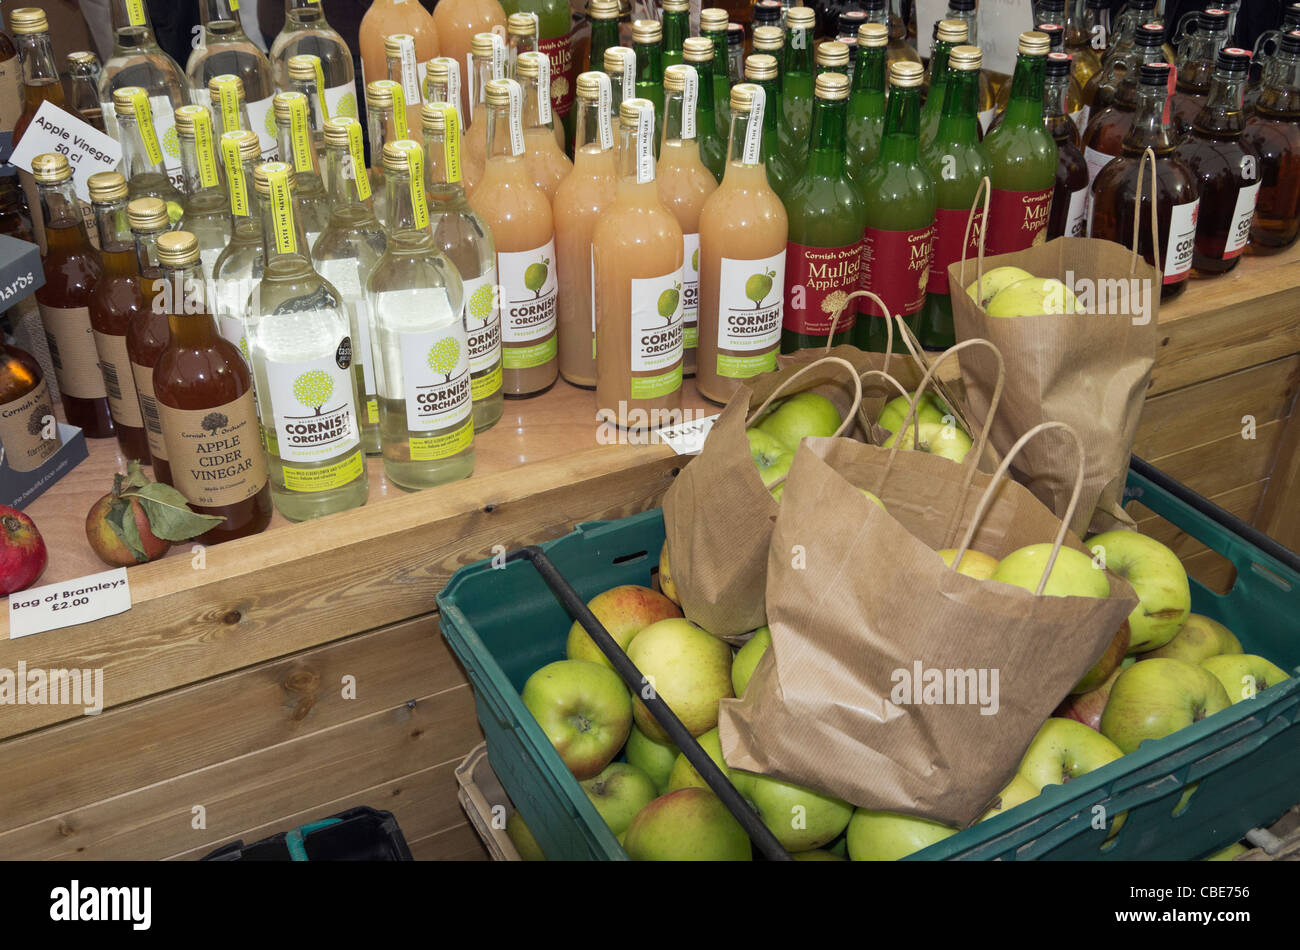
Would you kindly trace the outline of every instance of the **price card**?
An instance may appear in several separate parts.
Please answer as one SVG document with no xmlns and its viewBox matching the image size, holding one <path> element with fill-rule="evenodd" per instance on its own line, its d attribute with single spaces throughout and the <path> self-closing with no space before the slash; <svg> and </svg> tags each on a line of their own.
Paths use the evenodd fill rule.
<svg viewBox="0 0 1300 950">
<path fill-rule="evenodd" d="M 72 171 L 76 194 L 83 201 L 90 201 L 86 182 L 91 175 L 99 172 L 116 170 L 122 158 L 122 148 L 116 140 L 48 101 L 44 101 L 9 159 L 10 163 L 31 174 L 33 158 L 43 153 L 59 153 L 66 156 Z"/>
<path fill-rule="evenodd" d="M 130 610 L 132 603 L 125 567 L 15 593 L 9 596 L 9 620 L 10 640 L 92 621 Z"/>
<path fill-rule="evenodd" d="M 977 6 L 977 44 L 983 52 L 983 69 L 1010 75 L 1014 69 L 1020 33 L 1034 28 L 1032 6 L 1021 0 L 980 0 Z M 935 22 L 945 17 L 948 7 L 947 0 L 917 0 L 917 29 L 916 45 L 919 55 L 928 59 L 932 42 L 932 32 Z"/>
<path fill-rule="evenodd" d="M 707 417 L 692 419 L 673 425 L 660 428 L 657 432 L 657 440 L 669 445 L 678 455 L 699 455 L 706 438 L 718 416 L 716 413 Z"/>
</svg>

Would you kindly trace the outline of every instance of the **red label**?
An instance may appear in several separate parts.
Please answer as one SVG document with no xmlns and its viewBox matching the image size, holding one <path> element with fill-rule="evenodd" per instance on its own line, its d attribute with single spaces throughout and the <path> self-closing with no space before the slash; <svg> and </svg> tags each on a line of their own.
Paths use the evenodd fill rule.
<svg viewBox="0 0 1300 950">
<path fill-rule="evenodd" d="M 993 189 L 989 209 L 990 226 L 987 230 L 985 252 L 987 256 L 1016 252 L 1046 241 L 1054 185 L 1038 191 L 1022 192 Z"/>
<path fill-rule="evenodd" d="M 918 312 L 924 304 L 929 281 L 934 230 L 932 225 L 909 231 L 892 231 L 867 227 L 863 238 L 860 288 L 874 293 L 883 300 L 891 313 L 909 315 Z M 874 301 L 863 299 L 859 311 L 872 316 L 884 316 Z"/>
<path fill-rule="evenodd" d="M 547 55 L 550 62 L 551 77 L 550 96 L 553 110 L 558 117 L 567 116 L 571 109 L 574 98 L 574 90 L 575 78 L 573 74 L 575 66 L 571 36 L 567 35 L 559 38 L 541 40 L 538 45 L 539 51 Z"/>
<path fill-rule="evenodd" d="M 934 226 L 935 231 L 927 291 L 932 294 L 949 295 L 948 266 L 962 260 L 962 241 L 966 233 L 967 221 L 970 215 L 968 208 L 958 209 L 937 208 Z M 978 207 L 975 212 L 975 219 L 970 228 L 970 235 L 966 245 L 966 258 L 973 261 L 977 258 L 979 236 L 983 223 L 983 207 Z"/>
<path fill-rule="evenodd" d="M 842 247 L 826 248 L 810 247 L 788 241 L 786 256 L 785 306 L 783 326 L 786 330 L 807 335 L 824 336 L 830 333 L 831 320 L 836 310 L 843 306 L 848 294 L 858 289 L 861 257 L 861 241 Z M 854 313 L 850 310 L 842 315 L 836 326 L 836 334 L 854 326 Z"/>
</svg>

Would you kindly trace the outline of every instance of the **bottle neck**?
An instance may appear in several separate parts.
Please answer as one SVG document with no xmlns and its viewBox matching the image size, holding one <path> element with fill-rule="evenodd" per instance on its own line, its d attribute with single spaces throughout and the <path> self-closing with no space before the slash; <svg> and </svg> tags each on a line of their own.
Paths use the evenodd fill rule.
<svg viewBox="0 0 1300 950">
<path fill-rule="evenodd" d="M 138 270 L 142 277 L 155 278 L 160 275 L 161 270 L 157 254 L 157 240 L 162 234 L 167 233 L 167 228 L 160 228 L 155 230 L 132 230 L 137 260 Z"/>
<path fill-rule="evenodd" d="M 225 205 L 225 194 L 219 173 L 211 137 L 211 127 L 207 126 L 205 135 L 179 136 L 181 164 L 188 202 L 203 195 L 220 196 L 220 204 Z"/>
<path fill-rule="evenodd" d="M 1163 62 L 1165 58 L 1161 47 L 1134 47 L 1124 58 L 1124 74 L 1116 89 L 1116 101 L 1129 109 L 1136 105 L 1138 90 L 1138 81 L 1142 65 L 1150 63 Z"/>
<path fill-rule="evenodd" d="M 686 97 L 684 91 L 665 91 L 663 138 L 664 143 L 678 141 L 692 141 L 696 139 L 697 121 L 698 117 L 693 110 L 688 114 L 686 107 Z"/>
<path fill-rule="evenodd" d="M 364 167 L 357 164 L 346 145 L 329 145 L 326 149 L 326 168 L 331 212 L 346 212 L 357 208 L 371 213 L 373 206 L 368 180 Z"/>
<path fill-rule="evenodd" d="M 619 173 L 619 185 L 620 191 L 630 188 L 654 190 L 655 186 L 655 176 L 656 172 L 652 146 L 653 132 L 653 122 L 650 122 L 648 132 L 643 132 L 637 128 L 630 128 L 620 123 L 618 151 Z M 638 181 L 638 171 L 643 165 L 648 172 L 648 178 L 644 181 Z M 649 158 L 648 163 L 642 151 L 643 147 Z"/>
<path fill-rule="evenodd" d="M 880 150 L 880 161 L 886 163 L 915 164 L 919 162 L 919 87 L 900 88 L 896 86 L 891 89 L 883 129 Z M 956 92 L 957 82 L 950 75 L 949 96 Z M 953 107 L 955 112 L 961 100 L 957 100 Z M 950 115 L 947 111 L 948 99 L 945 99 L 945 113 Z"/>
<path fill-rule="evenodd" d="M 128 181 L 143 173 L 155 172 L 161 174 L 165 174 L 161 149 L 151 122 L 148 134 L 151 140 L 146 142 L 145 134 L 134 116 L 117 114 L 119 132 L 118 139 L 122 147 L 122 167 Z"/>
<path fill-rule="evenodd" d="M 780 117 L 780 95 L 777 80 L 769 79 L 754 82 L 765 91 L 765 107 L 762 121 L 764 137 L 763 141 L 765 157 L 770 155 L 778 146 L 778 121 Z"/>
<path fill-rule="evenodd" d="M 1181 85 L 1194 87 L 1203 91 L 1209 84 L 1215 71 L 1215 62 L 1219 51 L 1227 41 L 1227 30 L 1208 30 L 1203 32 L 1199 29 L 1189 37 L 1187 55 L 1179 70 L 1178 80 Z"/>
<path fill-rule="evenodd" d="M 214 134 L 219 141 L 223 133 L 252 129 L 245 100 L 228 87 L 220 90 L 217 97 L 211 99 L 211 109 L 215 128 Z"/>
<path fill-rule="evenodd" d="M 1163 87 L 1140 86 L 1133 124 L 1123 140 L 1123 147 L 1126 152 L 1139 154 L 1149 146 L 1159 153 L 1171 152 L 1178 142 L 1171 128 L 1168 89 Z"/>
<path fill-rule="evenodd" d="M 690 35 L 689 11 L 682 11 L 678 12 L 664 12 L 663 17 L 663 51 L 678 53 L 682 52 L 684 39 Z"/>
<path fill-rule="evenodd" d="M 1043 95 L 1046 59 L 1041 55 L 1031 55 L 1019 53 L 1012 82 L 1012 89 L 1003 124 L 1009 126 L 1039 127 L 1043 122 Z"/>
<path fill-rule="evenodd" d="M 386 176 L 385 183 L 388 214 L 388 229 L 393 241 L 399 244 L 405 252 L 433 250 L 432 238 L 428 225 L 427 206 L 417 209 L 417 203 L 425 200 L 422 186 L 413 196 L 409 173 L 402 171 L 390 171 Z"/>
<path fill-rule="evenodd" d="M 322 8 L 319 0 L 286 0 L 286 20 L 294 22 L 301 27 L 312 26 L 316 27 L 327 26 Z"/>
<path fill-rule="evenodd" d="M 963 11 L 956 11 L 949 9 L 944 19 L 950 19 L 962 21 L 967 24 L 967 36 L 966 43 L 973 46 L 978 46 L 977 19 L 977 14 L 975 10 Z"/>
<path fill-rule="evenodd" d="M 746 156 L 747 146 L 749 140 L 751 123 L 754 117 L 751 110 L 735 111 L 731 113 L 726 171 L 723 175 L 729 174 L 732 165 L 762 166 L 764 162 L 763 150 L 766 113 L 767 109 L 765 103 L 764 116 L 759 121 L 759 127 L 753 131 L 759 146 L 757 150 L 749 150 L 750 154 Z"/>
<path fill-rule="evenodd" d="M 369 135 L 371 164 L 376 171 L 382 172 L 382 155 L 384 146 L 389 142 L 399 140 L 405 136 L 399 132 L 397 119 L 393 106 L 380 107 L 372 106 L 367 109 L 367 122 Z"/>
<path fill-rule="evenodd" d="M 1046 80 L 1044 90 L 1044 114 L 1046 126 L 1058 143 L 1070 134 L 1068 123 L 1072 122 L 1068 115 L 1069 74 Z"/>
<path fill-rule="evenodd" d="M 1279 50 L 1269 64 L 1257 105 L 1278 112 L 1294 112 L 1300 108 L 1300 56 L 1287 53 Z"/>
<path fill-rule="evenodd" d="M 53 83 L 59 81 L 59 73 L 55 62 L 48 33 L 18 35 L 15 42 L 22 65 L 22 81 L 24 85 L 31 86 Z"/>
<path fill-rule="evenodd" d="M 591 24 L 590 51 L 590 57 L 589 61 L 592 69 L 600 69 L 603 64 L 603 57 L 605 50 L 620 45 L 619 38 L 618 19 L 593 20 Z"/>
<path fill-rule="evenodd" d="M 315 140 L 316 147 L 320 148 L 326 114 L 326 110 L 315 79 L 306 80 L 293 78 L 290 82 L 290 91 L 302 93 L 306 97 L 309 125 Z"/>
<path fill-rule="evenodd" d="M 782 71 L 785 76 L 800 74 L 811 76 L 813 72 L 813 31 L 808 28 L 790 30 L 785 50 L 785 57 L 782 67 Z"/>
<path fill-rule="evenodd" d="M 1209 91 L 1206 103 L 1194 119 L 1194 127 L 1197 131 L 1220 136 L 1239 135 L 1244 129 L 1245 116 L 1243 109 L 1244 94 L 1247 84 L 1247 76 L 1243 73 L 1232 73 L 1216 70 Z"/>
<path fill-rule="evenodd" d="M 712 60 L 714 76 L 729 76 L 728 44 L 726 31 L 702 31 L 700 36 L 710 39 L 713 44 L 713 55 Z M 811 67 L 811 58 L 808 63 Z"/>
<path fill-rule="evenodd" d="M 127 212 L 128 196 L 104 202 L 97 201 L 93 202 L 94 215 L 102 253 L 107 254 L 124 251 L 134 251 L 134 243 L 128 220 Z"/>
<path fill-rule="evenodd" d="M 258 194 L 266 269 L 291 267 L 296 270 L 305 266 L 310 269 L 310 257 L 309 246 L 301 223 L 292 188 L 273 183 L 271 194 Z"/>
<path fill-rule="evenodd" d="M 930 66 L 930 88 L 932 97 L 935 89 L 941 88 L 946 84 L 948 77 L 948 64 L 949 56 L 954 44 L 947 41 L 937 41 L 934 46 Z"/>
<path fill-rule="evenodd" d="M 474 75 L 474 100 L 476 108 L 484 107 L 486 87 L 489 82 L 495 79 L 505 78 L 501 75 L 497 75 L 492 58 L 484 59 L 475 57 L 473 61 Z"/>
<path fill-rule="evenodd" d="M 458 157 L 463 151 L 460 146 L 458 131 L 426 130 L 424 136 L 426 200 L 431 204 L 444 204 L 464 199 L 464 189 L 461 169 L 452 165 L 449 154 L 449 139 L 454 137 L 454 148 L 450 150 Z"/>
<path fill-rule="evenodd" d="M 507 106 L 496 106 L 488 104 L 487 155 L 491 158 L 510 158 L 523 154 L 522 141 L 523 134 L 521 117 Z M 514 146 L 517 145 L 521 146 L 516 153 Z"/>
<path fill-rule="evenodd" d="M 712 78 L 713 74 L 712 63 L 708 62 L 693 62 L 688 64 L 696 70 L 698 81 L 698 88 L 696 106 L 697 131 L 707 134 L 708 128 L 704 123 L 714 120 L 716 113 L 716 108 Z"/>
<path fill-rule="evenodd" d="M 297 175 L 311 174 L 319 178 L 320 174 L 319 159 L 308 113 L 301 110 L 296 110 L 289 118 L 276 117 L 279 152 L 283 160 L 292 164 Z"/>
<path fill-rule="evenodd" d="M 951 70 L 944 91 L 943 109 L 936 135 L 936 141 L 954 144 L 972 144 L 978 141 L 978 84 L 979 72 L 975 70 Z"/>
<path fill-rule="evenodd" d="M 161 289 L 159 282 L 165 283 L 170 289 L 165 296 L 170 298 L 171 305 L 167 311 L 169 332 L 173 341 L 187 348 L 213 347 L 220 338 L 206 298 L 206 287 L 200 262 L 196 261 L 180 267 L 161 265 L 148 280 L 150 294 L 157 295 Z"/>
<path fill-rule="evenodd" d="M 602 109 L 598 100 L 576 99 L 575 134 L 575 161 L 580 153 L 587 154 L 605 151 L 601 141 L 600 131 L 602 122 L 608 124 L 610 120 L 610 111 Z M 610 149 L 613 149 L 613 137 L 611 133 L 610 138 Z"/>
<path fill-rule="evenodd" d="M 543 128 L 549 131 L 553 131 L 554 115 L 544 124 L 541 120 L 541 98 L 544 94 L 549 96 L 549 91 L 543 93 L 540 83 L 540 76 L 529 78 L 520 78 L 519 82 L 524 94 L 523 103 L 522 126 L 524 130 Z"/>
<path fill-rule="evenodd" d="M 149 16 L 147 3 L 143 0 L 111 0 L 111 17 L 114 33 L 115 53 L 144 49 L 150 47 L 157 48 L 157 43 Z"/>
<path fill-rule="evenodd" d="M 844 169 L 846 100 L 814 99 L 808 168 L 811 173 L 824 176 L 840 176 Z"/>
<path fill-rule="evenodd" d="M 886 46 L 859 48 L 853 83 L 853 93 L 862 93 L 878 97 L 883 102 L 885 86 L 886 62 Z M 942 55 L 946 67 L 947 52 L 936 47 L 932 64 Z M 932 79 L 931 94 L 935 88 Z"/>
<path fill-rule="evenodd" d="M 661 43 L 657 42 L 650 43 L 635 43 L 633 47 L 636 57 L 636 82 L 662 84 L 663 80 L 662 49 Z"/>
<path fill-rule="evenodd" d="M 200 9 L 204 25 L 205 37 L 208 41 L 227 42 L 238 40 L 247 40 L 237 13 L 232 8 L 231 0 L 201 0 Z"/>
</svg>

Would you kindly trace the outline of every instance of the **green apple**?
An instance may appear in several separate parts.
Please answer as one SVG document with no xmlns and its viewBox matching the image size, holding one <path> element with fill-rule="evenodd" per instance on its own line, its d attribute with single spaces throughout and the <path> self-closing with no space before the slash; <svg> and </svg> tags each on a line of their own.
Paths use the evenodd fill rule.
<svg viewBox="0 0 1300 950">
<path fill-rule="evenodd" d="M 627 739 L 632 723 L 632 701 L 622 679 L 609 667 L 582 660 L 561 660 L 549 664 L 534 672 L 525 683 L 521 698 L 575 777 L 581 781 L 599 774 L 614 757 Z"/>
<path fill-rule="evenodd" d="M 517 811 L 512 811 L 507 819 L 505 829 L 507 834 L 523 861 L 543 861 L 547 860 L 544 853 L 537 842 L 531 831 Z"/>
<path fill-rule="evenodd" d="M 757 467 L 764 485 L 770 488 L 774 483 L 787 474 L 794 458 L 794 453 L 775 437 L 759 429 L 748 429 L 746 433 L 752 457 Z"/>
<path fill-rule="evenodd" d="M 805 391 L 787 397 L 764 415 L 753 427 L 775 438 L 793 452 L 804 437 L 834 436 L 842 421 L 839 411 L 831 400 L 815 392 Z"/>
<path fill-rule="evenodd" d="M 1142 654 L 1141 659 L 1164 657 L 1178 659 L 1197 664 L 1212 656 L 1243 653 L 1240 641 L 1226 626 L 1210 618 L 1190 612 L 1186 621 L 1174 638 L 1164 645 Z"/>
<path fill-rule="evenodd" d="M 717 726 L 719 700 L 733 697 L 731 681 L 731 651 L 728 644 L 685 619 L 671 618 L 652 624 L 636 635 L 628 649 L 628 656 L 646 678 L 648 683 L 674 712 L 694 737 Z M 634 702 L 635 723 L 649 737 L 664 743 L 670 739 L 638 696 Z"/>
<path fill-rule="evenodd" d="M 733 769 L 729 776 L 736 789 L 757 812 L 764 823 L 788 852 L 804 851 L 820 847 L 832 841 L 846 828 L 854 811 L 853 806 L 837 798 L 769 776 Z"/>
<path fill-rule="evenodd" d="M 634 725 L 630 731 L 625 750 L 626 761 L 645 771 L 655 783 L 658 793 L 662 794 L 668 790 L 669 776 L 678 757 L 679 753 L 675 745 L 670 742 L 660 742 L 650 738 Z"/>
<path fill-rule="evenodd" d="M 941 456 L 960 463 L 972 447 L 972 442 L 969 436 L 957 426 L 938 423 L 922 423 L 918 427 L 908 426 L 901 436 L 901 448 L 905 450 L 916 448 L 924 452 Z M 882 448 L 891 448 L 900 437 L 897 433 L 892 435 L 882 444 Z M 919 428 L 919 441 L 916 440 Z"/>
<path fill-rule="evenodd" d="M 1215 676 L 1223 686 L 1232 703 L 1253 698 L 1257 693 L 1290 677 L 1288 673 L 1262 656 L 1247 654 L 1213 656 L 1201 661 L 1200 666 Z"/>
<path fill-rule="evenodd" d="M 659 564 L 659 584 L 661 593 L 676 604 L 680 605 L 680 599 L 671 573 L 667 543 L 666 540 L 661 549 L 661 554 Z"/>
<path fill-rule="evenodd" d="M 991 299 L 985 308 L 990 317 L 1017 317 L 1044 314 L 1075 314 L 1078 310 L 1078 304 L 1074 294 L 1064 283 L 1057 279 L 1032 277 L 1007 285 Z"/>
<path fill-rule="evenodd" d="M 1004 288 L 1025 279 L 1030 279 L 1034 276 L 1021 268 L 1009 265 L 992 269 L 985 273 L 982 280 L 973 281 L 966 289 L 967 295 L 981 306 L 986 308 L 991 300 Z M 977 297 L 977 287 L 979 292 Z"/>
<path fill-rule="evenodd" d="M 737 652 L 733 660 L 731 675 L 735 697 L 743 697 L 747 685 L 759 661 L 771 644 L 771 632 L 769 626 L 765 625 L 756 630 L 754 634 Z"/>
<path fill-rule="evenodd" d="M 1107 737 L 1072 719 L 1060 718 L 1049 718 L 1038 731 L 1026 751 L 1017 772 L 1030 782 L 1038 793 L 1047 785 L 1063 784 L 1122 757 L 1123 751 Z"/>
<path fill-rule="evenodd" d="M 1190 613 L 1190 589 L 1186 572 L 1177 556 L 1161 542 L 1134 531 L 1115 530 L 1093 536 L 1087 543 L 1088 548 L 1102 556 L 1106 568 L 1129 582 L 1139 598 L 1139 604 L 1129 616 L 1130 636 L 1129 653 L 1138 654 L 1163 646 L 1176 636 Z"/>
<path fill-rule="evenodd" d="M 977 579 L 984 580 L 991 578 L 999 563 L 997 559 L 985 553 L 968 549 L 963 556 L 960 564 L 957 568 L 958 573 Z M 953 560 L 956 556 L 958 549 L 948 548 L 936 552 L 950 568 L 953 564 Z"/>
<path fill-rule="evenodd" d="M 672 767 L 667 784 L 667 790 L 672 791 L 688 787 L 708 788 L 707 784 L 684 754 L 679 752 Z M 724 763 L 720 742 L 720 734 L 716 727 L 697 737 L 697 742 L 719 768 L 726 777 L 731 778 L 731 769 Z"/>
<path fill-rule="evenodd" d="M 639 811 L 657 797 L 658 793 L 652 777 L 636 766 L 623 762 L 612 762 L 596 776 L 579 783 L 610 829 L 616 836 L 625 831 Z"/>
<path fill-rule="evenodd" d="M 1003 813 L 1037 796 L 1041 790 L 1022 774 L 1017 773 L 1003 789 L 999 794 L 998 799 L 979 820 L 984 821 Z"/>
<path fill-rule="evenodd" d="M 1238 856 L 1245 853 L 1249 850 L 1248 846 L 1240 842 L 1235 842 L 1227 847 L 1215 852 L 1202 860 L 1208 861 L 1232 861 Z"/>
<path fill-rule="evenodd" d="M 872 860 L 889 861 L 898 860 L 955 834 L 958 829 L 922 818 L 895 813 L 858 808 L 854 812 L 847 829 L 847 846 L 850 859 L 856 861 Z"/>
<path fill-rule="evenodd" d="M 691 787 L 671 792 L 647 804 L 635 817 L 625 833 L 624 848 L 633 861 L 703 861 L 752 860 L 750 840 L 743 828 L 726 807 L 710 790 Z"/>
<path fill-rule="evenodd" d="M 865 489 L 859 488 L 860 493 L 870 501 L 877 505 L 882 510 L 887 511 L 887 508 L 881 499 L 873 493 Z"/>
<path fill-rule="evenodd" d="M 1206 669 L 1180 660 L 1165 658 L 1156 658 L 1135 663 L 1121 674 L 1115 682 L 1101 719 L 1101 733 L 1126 753 L 1136 750 L 1143 740 L 1161 738 L 1228 707 L 1232 702 L 1219 680 Z"/>
<path fill-rule="evenodd" d="M 815 849 L 807 851 L 794 853 L 790 856 L 797 861 L 845 861 L 846 859 L 827 850 L 823 849 Z"/>
<path fill-rule="evenodd" d="M 898 432 L 909 414 L 912 397 L 898 396 L 886 403 L 876 421 L 877 425 L 891 432 Z M 930 422 L 944 424 L 951 411 L 945 402 L 933 393 L 927 390 L 919 397 L 917 409 L 917 421 L 921 423 Z"/>
<path fill-rule="evenodd" d="M 680 608 L 666 596 L 649 588 L 636 585 L 621 585 L 598 594 L 587 603 L 588 607 L 624 651 L 635 635 L 647 626 L 659 620 L 683 616 Z M 578 622 L 574 621 L 569 632 L 565 655 L 572 660 L 584 660 L 612 667 L 608 659 Z"/>
<path fill-rule="evenodd" d="M 1062 546 L 1042 594 L 1050 596 L 1076 596 L 1104 598 L 1109 596 L 1110 586 L 1104 571 L 1094 565 L 1093 559 L 1075 549 Z M 990 579 L 1035 591 L 1051 555 L 1053 544 L 1039 543 L 1025 546 L 1010 553 L 999 562 Z"/>
</svg>

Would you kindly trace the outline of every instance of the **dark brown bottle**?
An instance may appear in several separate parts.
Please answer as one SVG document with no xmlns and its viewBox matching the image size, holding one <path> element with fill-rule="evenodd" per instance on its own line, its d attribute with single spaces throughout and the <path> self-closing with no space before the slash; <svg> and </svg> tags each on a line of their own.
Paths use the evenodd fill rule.
<svg viewBox="0 0 1300 950">
<path fill-rule="evenodd" d="M 1205 104 L 1195 117 L 1191 130 L 1175 151 L 1197 177 L 1200 196 L 1200 205 L 1192 264 L 1196 275 L 1218 275 L 1235 267 L 1248 241 L 1259 187 L 1259 157 L 1252 146 L 1242 141 L 1244 125 L 1243 100 L 1250 62 L 1250 53 L 1244 49 L 1226 48 L 1218 52 L 1216 67 Z"/>
<path fill-rule="evenodd" d="M 29 353 L 17 347 L 0 344 L 0 446 L 6 466 L 17 472 L 34 471 L 56 453 L 62 443 L 57 427 L 54 423 L 53 406 L 48 387 L 38 363 Z"/>
<path fill-rule="evenodd" d="M 127 222 L 127 182 L 119 172 L 101 172 L 91 176 L 86 182 L 100 235 L 102 273 L 90 298 L 89 311 L 90 319 L 118 442 L 125 457 L 149 465 L 151 458 L 127 350 L 126 335 L 129 320 L 148 307 L 150 299 L 141 294 L 134 243 Z"/>
<path fill-rule="evenodd" d="M 37 186 L 44 227 L 46 250 L 42 260 L 45 282 L 36 295 L 68 423 L 81 428 L 87 438 L 109 438 L 115 433 L 90 320 L 89 306 L 94 289 L 103 271 L 99 254 L 90 244 L 67 158 L 58 153 L 45 153 L 33 159 L 33 178 Z"/>
<path fill-rule="evenodd" d="M 154 387 L 171 469 L 172 484 L 199 513 L 222 517 L 226 520 L 198 537 L 199 543 L 217 543 L 259 533 L 270 523 L 272 499 L 249 370 L 237 347 L 221 337 L 207 303 L 197 240 L 190 232 L 174 231 L 161 235 L 156 242 L 164 286 L 160 287 L 169 326 L 169 340 L 154 369 Z"/>
<path fill-rule="evenodd" d="M 1053 51 L 1047 57 L 1044 100 L 1045 123 L 1057 145 L 1057 170 L 1047 231 L 1048 241 L 1058 237 L 1086 237 L 1089 185 L 1087 165 L 1082 152 L 1070 134 L 1078 129 L 1068 114 L 1067 98 L 1072 70 L 1072 57 L 1068 54 Z"/>
<path fill-rule="evenodd" d="M 1162 49 L 1164 30 L 1160 24 L 1144 24 L 1135 31 L 1133 52 L 1126 54 L 1125 72 L 1119 80 L 1113 101 L 1099 111 L 1094 108 L 1082 139 L 1083 150 L 1089 173 L 1090 183 L 1095 183 L 1099 172 L 1114 158 L 1122 154 L 1123 142 L 1132 125 L 1137 104 L 1138 80 L 1141 65 L 1161 61 L 1164 54 Z"/>
<path fill-rule="evenodd" d="M 15 45 L 0 23 L 0 133 L 12 131 L 22 111 L 23 105 L 21 90 L 21 65 Z"/>
<path fill-rule="evenodd" d="M 1300 30 L 1283 34 L 1262 88 L 1254 112 L 1247 118 L 1242 138 L 1259 156 L 1260 189 L 1250 236 L 1250 252 L 1256 254 L 1274 253 L 1292 245 L 1300 234 Z"/>
<path fill-rule="evenodd" d="M 1230 38 L 1228 34 L 1228 14 L 1225 10 L 1211 8 L 1199 12 L 1197 16 L 1197 29 L 1187 35 L 1187 55 L 1179 65 L 1175 92 L 1172 99 L 1172 114 L 1176 134 L 1181 138 L 1189 133 L 1196 117 L 1207 101 L 1219 51 Z"/>
<path fill-rule="evenodd" d="M 1138 105 L 1132 125 L 1122 144 L 1123 154 L 1106 166 L 1092 185 L 1091 237 L 1114 241 L 1132 248 L 1134 205 L 1144 152 L 1150 147 L 1155 156 L 1157 204 L 1157 226 L 1160 255 L 1158 263 L 1151 239 L 1151 189 L 1149 169 L 1143 175 L 1137 251 L 1162 273 L 1161 300 L 1172 299 L 1184 290 L 1189 276 L 1195 239 L 1199 194 L 1194 173 L 1175 155 L 1176 141 L 1168 109 L 1170 81 L 1174 71 L 1168 63 L 1147 63 L 1141 67 L 1138 86 Z"/>
</svg>

